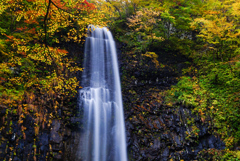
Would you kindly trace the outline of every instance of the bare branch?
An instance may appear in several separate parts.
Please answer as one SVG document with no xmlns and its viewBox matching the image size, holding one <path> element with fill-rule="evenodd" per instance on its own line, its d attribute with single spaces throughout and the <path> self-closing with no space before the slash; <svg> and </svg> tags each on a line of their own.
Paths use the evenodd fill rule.
<svg viewBox="0 0 240 161">
<path fill-rule="evenodd" d="M 7 106 L 1 105 L 0 104 L 0 108 L 7 108 Z"/>
</svg>

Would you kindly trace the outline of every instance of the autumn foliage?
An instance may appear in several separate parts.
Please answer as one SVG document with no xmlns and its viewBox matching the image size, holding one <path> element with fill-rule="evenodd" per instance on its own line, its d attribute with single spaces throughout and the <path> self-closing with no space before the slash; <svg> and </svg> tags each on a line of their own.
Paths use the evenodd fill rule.
<svg viewBox="0 0 240 161">
<path fill-rule="evenodd" d="M 15 114 L 19 115 L 18 126 L 22 128 L 23 137 L 26 128 L 22 124 L 27 115 L 35 118 L 35 135 L 37 136 L 39 130 L 46 128 L 46 125 L 51 125 L 50 114 L 57 118 L 57 109 L 61 108 L 74 97 L 76 97 L 77 89 L 79 89 L 79 83 L 76 77 L 76 72 L 81 71 L 80 64 L 74 63 L 78 56 L 72 57 L 69 56 L 69 52 L 64 48 L 62 44 L 69 42 L 81 45 L 85 37 L 87 24 L 91 24 L 105 26 L 105 22 L 102 21 L 103 15 L 97 10 L 95 5 L 86 1 L 64 0 L 6 0 L 0 2 L 0 68 L 0 108 L 8 111 L 3 116 L 5 124 L 0 129 L 4 130 L 6 126 L 11 128 L 4 132 L 8 135 L 13 134 L 12 124 L 8 115 Z"/>
<path fill-rule="evenodd" d="M 141 79 L 133 74 L 137 70 L 143 73 L 147 75 L 152 71 L 156 72 L 161 68 L 153 68 L 158 66 L 165 68 L 159 61 L 172 54 L 176 56 L 172 59 L 177 59 L 177 56 L 184 55 L 190 60 L 185 63 L 191 65 L 182 70 L 176 65 L 176 72 L 182 73 L 177 85 L 173 86 L 165 95 L 167 105 L 173 105 L 175 102 L 192 107 L 192 112 L 200 116 L 202 122 L 206 124 L 206 118 L 211 117 L 212 134 L 220 136 L 227 148 L 232 149 L 239 147 L 240 143 L 239 113 L 240 65 L 240 47 L 239 49 L 240 23 L 240 0 L 195 0 L 191 1 L 181 0 L 168 0 L 154 1 L 132 0 L 127 2 L 122 1 L 119 3 L 128 4 L 129 9 L 123 9 L 115 10 L 116 15 L 115 20 L 112 26 L 119 41 L 126 44 L 125 48 L 126 52 L 127 62 L 130 67 L 134 72 L 126 74 L 130 74 L 122 79 L 128 83 L 140 81 L 146 75 L 141 75 Z M 116 8 L 119 8 L 117 2 L 115 0 L 108 2 Z M 234 160 L 233 158 L 227 157 L 228 151 L 224 160 Z M 143 72 L 148 69 L 149 73 Z M 136 104 L 133 108 L 137 108 Z"/>
<path fill-rule="evenodd" d="M 40 93 L 44 90 L 48 95 L 48 91 L 51 87 L 56 95 L 66 95 L 66 91 L 72 91 L 69 93 L 74 93 L 78 83 L 71 73 L 81 70 L 78 66 L 73 65 L 74 63 L 67 55 L 68 51 L 61 49 L 58 47 L 51 47 L 52 44 L 57 44 L 63 42 L 81 42 L 85 36 L 86 26 L 89 24 L 95 24 L 104 25 L 98 17 L 98 13 L 95 9 L 94 5 L 85 1 L 71 1 L 51 0 L 47 1 L 43 0 L 22 0 L 14 1 L 9 0 L 0 3 L 2 7 L 0 11 L 2 20 L 5 19 L 1 24 L 0 32 L 1 30 L 1 62 L 0 76 L 1 78 L 1 100 L 2 104 L 7 106 L 16 101 L 23 100 L 24 95 L 28 90 L 32 90 L 38 88 Z M 56 80 L 53 82 L 50 80 Z"/>
<path fill-rule="evenodd" d="M 51 126 L 51 120 L 58 115 L 57 110 L 63 107 L 71 107 L 71 102 L 80 87 L 75 74 L 82 70 L 77 60 L 82 51 L 72 54 L 66 44 L 82 45 L 86 34 L 86 27 L 90 24 L 102 26 L 109 26 L 116 39 L 123 44 L 123 50 L 126 50 L 128 70 L 133 69 L 133 73 L 123 72 L 123 82 L 137 82 L 134 73 L 141 73 L 146 68 L 153 73 L 159 70 L 163 70 L 166 66 L 158 62 L 163 54 L 183 55 L 192 60 L 191 65 L 181 71 L 183 75 L 178 78 L 180 82 L 164 93 L 166 106 L 172 106 L 175 102 L 191 107 L 193 112 L 197 114 L 203 123 L 207 123 L 205 118 L 212 117 L 211 127 L 214 128 L 213 134 L 220 136 L 225 143 L 227 148 L 232 149 L 240 145 L 239 111 L 240 67 L 240 50 L 239 46 L 240 28 L 240 0 L 194 0 L 190 1 L 182 0 L 93 0 L 89 1 L 85 0 L 0 0 L 0 109 L 6 112 L 1 117 L 3 123 L 0 128 L 9 138 L 13 133 L 13 124 L 10 115 L 18 118 L 17 125 L 21 130 L 23 139 L 26 139 L 24 122 L 27 116 L 31 116 L 35 121 L 34 132 L 36 136 L 41 130 Z M 137 116 L 143 123 L 149 109 L 138 104 L 130 108 L 143 113 Z M 158 103 L 162 102 L 160 97 L 154 98 L 150 99 L 157 99 Z M 193 134 L 197 136 L 198 129 L 195 129 Z M 7 147 L 11 152 L 15 152 L 12 147 Z M 137 102 L 133 99 L 139 99 L 132 96 L 131 100 Z M 122 87 L 130 85 L 126 83 Z"/>
</svg>

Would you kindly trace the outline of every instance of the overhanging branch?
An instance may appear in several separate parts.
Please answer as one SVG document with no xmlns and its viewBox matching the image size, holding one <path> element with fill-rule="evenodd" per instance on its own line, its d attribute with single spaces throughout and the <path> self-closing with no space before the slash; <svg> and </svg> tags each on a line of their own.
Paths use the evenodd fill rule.
<svg viewBox="0 0 240 161">
<path fill-rule="evenodd" d="M 52 2 L 53 1 L 49 0 L 49 2 L 47 8 L 47 12 L 44 18 L 44 28 L 45 36 L 45 40 L 44 41 L 46 47 L 47 45 L 47 18 L 49 13 L 50 7 L 50 6 Z"/>
<path fill-rule="evenodd" d="M 76 15 L 70 12 L 63 9 L 59 7 L 53 2 L 51 0 L 51 2 L 54 6 L 60 10 L 61 10 L 69 14 L 76 16 Z"/>
</svg>

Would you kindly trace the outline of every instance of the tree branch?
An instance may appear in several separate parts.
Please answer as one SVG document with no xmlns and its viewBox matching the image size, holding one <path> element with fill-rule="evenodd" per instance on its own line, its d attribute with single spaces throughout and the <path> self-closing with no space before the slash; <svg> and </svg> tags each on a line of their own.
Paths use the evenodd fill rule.
<svg viewBox="0 0 240 161">
<path fill-rule="evenodd" d="M 48 7 L 47 8 L 47 12 L 44 18 L 44 28 L 45 36 L 45 40 L 44 41 L 46 47 L 47 45 L 47 18 L 49 13 L 50 7 L 50 6 L 52 2 L 53 1 L 49 0 Z"/>
<path fill-rule="evenodd" d="M 7 108 L 7 106 L 1 105 L 0 104 L 0 108 Z"/>
<path fill-rule="evenodd" d="M 120 8 L 117 8 L 114 4 L 113 6 L 118 12 L 120 16 L 120 19 L 122 17 L 121 13 L 119 9 Z M 105 1 L 110 2 L 108 3 L 112 4 L 111 1 L 107 0 Z"/>
<path fill-rule="evenodd" d="M 54 6 L 60 10 L 61 10 L 69 14 L 76 16 L 76 15 L 70 12 L 63 9 L 59 7 L 53 2 L 51 0 L 51 2 Z"/>
</svg>

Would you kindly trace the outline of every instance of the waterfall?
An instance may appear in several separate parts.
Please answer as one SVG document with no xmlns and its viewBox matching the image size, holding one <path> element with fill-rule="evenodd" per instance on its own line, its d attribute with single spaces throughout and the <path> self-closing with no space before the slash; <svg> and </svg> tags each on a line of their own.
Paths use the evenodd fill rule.
<svg viewBox="0 0 240 161">
<path fill-rule="evenodd" d="M 117 56 L 115 44 L 111 32 L 106 27 L 102 28 L 91 26 L 88 27 L 88 37 L 86 38 L 84 56 L 84 70 L 82 76 L 82 85 L 83 87 L 80 91 L 80 107 L 82 107 L 84 112 L 83 121 L 83 134 L 81 138 L 82 142 L 81 146 L 82 160 L 87 161 L 127 161 L 126 142 L 123 108 L 119 73 Z"/>
</svg>

